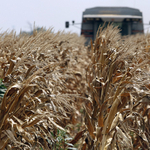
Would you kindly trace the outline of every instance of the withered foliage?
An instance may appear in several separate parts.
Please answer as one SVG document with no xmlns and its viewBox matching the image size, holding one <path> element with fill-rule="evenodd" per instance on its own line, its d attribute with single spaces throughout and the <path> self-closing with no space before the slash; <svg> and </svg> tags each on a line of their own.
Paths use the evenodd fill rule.
<svg viewBox="0 0 150 150">
<path fill-rule="evenodd" d="M 105 29 L 99 28 L 96 39 L 93 44 L 91 40 L 90 50 L 84 46 L 84 38 L 79 37 L 75 34 L 61 32 L 53 33 L 51 29 L 46 31 L 42 31 L 38 33 L 35 30 L 32 36 L 19 34 L 18 37 L 14 32 L 8 33 L 1 33 L 0 38 L 0 77 L 7 88 L 7 90 L 3 98 L 0 99 L 0 149 L 67 149 L 68 145 L 64 142 L 59 145 L 56 144 L 57 140 L 57 130 L 65 131 L 72 139 L 68 142 L 71 146 L 75 145 L 79 149 L 85 150 L 124 149 L 150 149 L 150 68 L 150 35 L 139 35 L 127 37 L 121 37 L 117 28 L 110 25 Z M 74 127 L 80 123 L 79 131 Z"/>
<path fill-rule="evenodd" d="M 93 150 L 102 149 L 109 149 L 107 150 L 116 149 L 150 149 L 150 127 L 150 86 L 149 88 L 150 81 L 150 51 L 149 47 L 150 37 L 149 35 L 139 35 L 128 37 L 121 38 L 119 34 L 119 30 L 115 28 L 110 25 L 106 29 L 102 30 L 102 26 L 98 31 L 96 40 L 93 45 L 91 41 L 91 57 L 92 63 L 89 65 L 87 73 L 87 81 L 90 88 L 91 93 L 90 98 L 91 103 L 88 105 L 84 105 L 85 111 L 85 123 L 87 131 L 84 137 L 87 144 L 83 144 L 83 149 L 95 149 Z"/>
<path fill-rule="evenodd" d="M 77 123 L 75 118 L 80 114 L 76 111 L 81 107 L 80 104 L 84 99 L 87 88 L 84 75 L 90 60 L 88 57 L 87 52 L 84 46 L 84 37 L 79 37 L 75 34 L 59 32 L 56 34 L 52 33 L 52 29 L 45 32 L 42 31 L 38 33 L 35 30 L 33 36 L 23 35 L 16 36 L 14 32 L 1 34 L 0 39 L 0 56 L 1 74 L 0 78 L 2 78 L 7 90 L 0 104 L 0 149 L 13 149 L 17 148 L 24 149 L 54 149 L 56 146 L 56 137 L 57 130 L 60 130 L 70 133 L 69 129 L 65 129 L 66 125 Z"/>
</svg>

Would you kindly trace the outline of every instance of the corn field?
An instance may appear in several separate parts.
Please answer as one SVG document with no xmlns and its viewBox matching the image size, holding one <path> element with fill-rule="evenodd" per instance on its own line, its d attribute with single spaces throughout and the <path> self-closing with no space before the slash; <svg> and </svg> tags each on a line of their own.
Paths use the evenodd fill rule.
<svg viewBox="0 0 150 150">
<path fill-rule="evenodd" d="M 65 33 L 63 32 L 53 33 L 52 29 L 38 32 L 35 30 L 32 35 L 25 35 L 21 34 L 17 35 L 14 31 L 10 32 L 4 32 L 0 34 L 0 77 L 6 89 L 0 97 L 0 150 L 16 150 L 20 149 L 27 150 L 72 150 L 125 150 L 141 150 L 150 149 L 150 34 L 121 37 L 119 29 L 110 25 L 105 29 L 100 27 L 97 33 L 96 40 L 91 42 L 89 46 L 84 45 L 85 39 L 73 33 Z"/>
</svg>

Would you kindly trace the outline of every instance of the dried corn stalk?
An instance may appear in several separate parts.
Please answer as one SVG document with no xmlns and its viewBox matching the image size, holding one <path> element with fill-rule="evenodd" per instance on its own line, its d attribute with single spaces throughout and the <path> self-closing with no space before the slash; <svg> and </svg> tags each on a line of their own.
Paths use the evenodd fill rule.
<svg viewBox="0 0 150 150">
<path fill-rule="evenodd" d="M 150 56 L 148 52 L 148 46 L 149 36 L 145 37 L 144 35 L 136 36 L 132 36 L 127 38 L 121 39 L 119 34 L 119 30 L 111 25 L 109 25 L 106 29 L 102 30 L 100 26 L 94 45 L 91 41 L 91 57 L 92 63 L 89 65 L 87 73 L 87 81 L 90 88 L 91 94 L 91 106 L 85 105 L 85 122 L 87 130 L 87 135 L 88 143 L 86 143 L 87 149 L 130 149 L 139 149 L 137 148 L 150 149 L 149 141 L 150 143 L 149 134 L 148 136 L 149 131 L 148 127 L 149 117 L 143 112 L 147 112 L 149 108 L 148 101 L 150 93 L 149 86 L 148 86 L 150 77 L 149 70 L 150 60 Z M 139 40 L 140 37 L 143 40 Z"/>
<path fill-rule="evenodd" d="M 0 35 L 0 62 L 2 73 L 0 74 L 0 78 L 2 78 L 7 90 L 1 102 L 0 109 L 0 149 L 11 149 L 15 148 L 26 149 L 37 149 L 41 148 L 46 149 L 52 149 L 56 148 L 57 137 L 56 134 L 57 130 L 65 131 L 67 134 L 71 134 L 71 130 L 65 128 L 69 124 L 76 124 L 77 120 L 76 119 L 79 115 L 76 111 L 76 109 L 81 107 L 80 103 L 84 100 L 83 98 L 87 90 L 85 79 L 86 68 L 89 60 L 86 49 L 84 46 L 84 38 L 78 36 L 74 34 L 59 32 L 55 34 L 50 29 L 46 31 L 36 32 L 32 35 L 17 35 L 13 32 L 9 33 L 5 32 Z M 63 148 L 67 147 L 64 143 Z"/>
</svg>

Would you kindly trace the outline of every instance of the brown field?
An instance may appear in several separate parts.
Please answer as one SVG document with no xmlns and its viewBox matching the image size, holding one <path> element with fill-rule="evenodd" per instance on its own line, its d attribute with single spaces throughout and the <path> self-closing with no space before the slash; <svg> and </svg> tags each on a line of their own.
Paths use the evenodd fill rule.
<svg viewBox="0 0 150 150">
<path fill-rule="evenodd" d="M 99 28 L 96 39 L 93 44 L 91 43 L 88 47 L 84 46 L 85 39 L 75 34 L 62 32 L 54 33 L 50 30 L 38 32 L 35 30 L 33 35 L 16 35 L 13 31 L 10 33 L 5 32 L 0 34 L 0 77 L 7 88 L 3 98 L 0 98 L 0 150 L 16 150 L 21 149 L 26 150 L 30 149 L 35 150 L 46 150 L 50 149 L 63 150 L 79 149 L 84 150 L 118 150 L 129 149 L 141 150 L 150 149 L 150 56 L 150 34 L 125 37 L 121 37 L 118 29 L 110 25 L 105 29 Z"/>
</svg>

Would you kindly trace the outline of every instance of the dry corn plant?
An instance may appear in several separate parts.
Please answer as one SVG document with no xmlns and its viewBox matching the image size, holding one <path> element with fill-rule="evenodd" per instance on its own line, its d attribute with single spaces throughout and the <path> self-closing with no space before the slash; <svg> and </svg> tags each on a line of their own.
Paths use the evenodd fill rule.
<svg viewBox="0 0 150 150">
<path fill-rule="evenodd" d="M 149 149 L 150 147 L 150 127 L 149 129 L 150 121 L 150 104 L 149 106 L 150 98 L 150 73 L 149 66 L 150 68 L 149 42 L 150 38 L 149 35 L 141 35 L 133 36 L 122 39 L 117 28 L 110 25 L 105 29 L 99 28 L 96 39 L 93 45 L 91 41 L 91 57 L 92 63 L 89 65 L 87 73 L 87 81 L 90 88 L 91 93 L 89 96 L 89 103 L 84 104 L 85 112 L 85 129 L 77 134 L 74 143 L 81 139 L 83 140 L 81 148 L 82 150 L 89 149 L 95 150 L 100 149 L 102 150 L 107 149 Z"/>
<path fill-rule="evenodd" d="M 13 31 L 10 33 L 1 33 L 0 38 L 0 77 L 7 88 L 7 90 L 0 104 L 0 149 L 63 149 L 72 148 L 77 142 L 79 149 L 150 149 L 150 131 L 149 127 L 150 123 L 150 117 L 149 94 L 150 86 L 149 77 L 150 69 L 149 71 L 150 34 L 128 37 L 121 39 L 118 29 L 108 25 L 106 30 L 99 29 L 95 42 L 91 46 L 91 54 L 89 55 L 84 45 L 84 39 L 75 34 L 60 32 L 54 34 L 51 29 L 44 32 L 38 32 L 34 31 L 32 36 L 19 34 L 17 37 Z M 63 140 L 57 138 L 59 129 L 74 138 L 67 143 Z M 82 108 L 82 101 L 85 112 L 85 121 L 83 125 L 82 115 L 79 112 Z M 82 125 L 77 133 L 75 125 L 79 123 Z"/>
<path fill-rule="evenodd" d="M 81 36 L 80 38 L 75 34 L 59 32 L 56 34 L 52 33 L 51 29 L 44 32 L 34 32 L 32 36 L 19 34 L 17 37 L 13 31 L 10 33 L 2 33 L 0 37 L 0 57 L 1 71 L 0 78 L 2 78 L 7 90 L 0 104 L 0 149 L 58 149 L 56 146 L 57 139 L 56 135 L 58 130 L 64 131 L 71 135 L 71 131 L 70 128 L 65 129 L 67 125 L 76 124 L 77 120 L 76 118 L 79 114 L 75 109 L 80 109 L 85 93 L 87 94 L 87 84 L 85 81 L 85 75 L 89 60 L 84 44 L 84 40 Z M 64 149 L 70 146 L 65 143 L 58 147 Z"/>
</svg>

